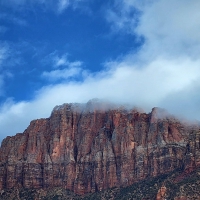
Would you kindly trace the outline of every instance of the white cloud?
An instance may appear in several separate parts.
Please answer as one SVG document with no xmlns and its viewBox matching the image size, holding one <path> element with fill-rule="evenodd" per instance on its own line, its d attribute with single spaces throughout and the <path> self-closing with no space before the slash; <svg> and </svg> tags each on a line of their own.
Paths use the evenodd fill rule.
<svg viewBox="0 0 200 200">
<path fill-rule="evenodd" d="M 66 55 L 63 56 L 59 58 L 57 55 L 53 60 L 54 60 L 54 66 L 58 67 L 63 65 L 67 65 L 68 64 L 67 57 Z"/>
<path fill-rule="evenodd" d="M 83 62 L 79 61 L 70 62 L 67 57 L 68 55 L 69 54 L 65 54 L 61 56 L 59 56 L 55 53 L 57 52 L 55 52 L 51 53 L 48 57 L 50 57 L 50 60 L 51 58 L 54 66 L 55 67 L 65 66 L 72 67 L 79 67 L 83 64 L 81 63 Z"/>
<path fill-rule="evenodd" d="M 74 77 L 80 75 L 81 71 L 82 71 L 81 68 L 65 68 L 67 69 L 53 70 L 49 72 L 45 71 L 44 73 L 43 71 L 42 77 L 46 78 L 52 81 L 54 81 L 59 79 L 63 79 L 67 80 L 66 79 Z"/>
<path fill-rule="evenodd" d="M 46 56 L 45 60 L 44 58 L 44 63 L 50 64 L 55 68 L 62 68 L 62 69 L 53 70 L 49 71 L 44 71 L 41 76 L 51 81 L 55 81 L 60 79 L 65 80 L 66 80 L 69 78 L 80 76 L 85 73 L 84 70 L 81 69 L 81 65 L 84 64 L 80 61 L 74 61 L 72 62 L 68 60 L 68 54 L 64 54 L 60 56 L 59 57 L 56 51 Z M 64 66 L 66 68 L 63 68 Z"/>
<path fill-rule="evenodd" d="M 138 13 L 136 13 L 136 10 L 134 6 L 132 5 L 127 5 L 127 1 L 126 3 L 124 3 L 120 1 L 115 1 L 115 6 L 114 4 L 115 9 L 108 9 L 106 13 L 106 19 L 111 25 L 111 27 L 112 31 L 116 32 L 121 31 L 125 31 L 129 33 L 133 33 L 137 23 L 138 17 Z"/>
<path fill-rule="evenodd" d="M 4 69 L 4 62 L 5 64 L 6 60 L 9 56 L 10 52 L 9 53 L 9 48 L 7 44 L 0 43 L 0 95 L 1 97 L 4 93 L 4 80 L 5 76 L 9 75 L 7 73 L 9 72 L 5 72 Z"/>
<path fill-rule="evenodd" d="M 199 57 L 200 45 L 200 35 L 198 34 L 200 31 L 200 21 L 198 20 L 200 17 L 200 13 L 198 9 L 200 6 L 200 2 L 197 0 L 191 0 L 189 4 L 187 0 L 178 1 L 180 0 L 157 0 L 147 1 L 143 0 L 139 2 L 134 0 L 124 0 L 120 2 L 116 0 L 118 9 L 113 10 L 113 9 L 108 10 L 106 18 L 118 32 L 118 30 L 124 31 L 141 36 L 145 37 L 145 44 L 143 50 L 144 58 L 146 59 L 147 56 L 154 59 L 157 55 L 165 54 L 165 56 L 173 55 L 180 56 L 184 54 L 195 57 Z M 134 14 L 130 14 L 135 12 L 135 8 L 138 12 Z"/>
<path fill-rule="evenodd" d="M 150 6 L 144 8 L 142 17 L 141 17 L 139 26 L 137 27 L 136 32 L 139 34 L 144 35 L 148 43 L 148 47 L 147 49 L 149 54 L 151 50 L 155 54 L 160 53 L 167 55 L 179 56 L 184 54 L 195 57 L 199 56 L 200 44 L 200 37 L 198 33 L 200 30 L 200 22 L 198 19 L 200 18 L 200 14 L 198 10 L 200 6 L 200 2 L 197 0 L 191 0 L 189 4 L 186 0 L 181 1 L 175 0 L 164 1 L 164 0 L 156 1 Z"/>
<path fill-rule="evenodd" d="M 70 4 L 69 0 L 59 0 L 58 5 L 58 12 L 60 13 L 64 11 L 69 5 Z"/>
<path fill-rule="evenodd" d="M 114 61 L 106 64 L 107 68 L 96 74 L 86 74 L 82 82 L 74 82 L 50 85 L 38 90 L 35 97 L 31 102 L 8 102 L 3 105 L 0 112 L 0 126 L 4 133 L 1 137 L 23 131 L 32 119 L 44 117 L 48 117 L 53 107 L 66 102 L 86 102 L 90 99 L 97 97 L 111 100 L 120 103 L 130 103 L 134 105 L 142 107 L 148 111 L 153 107 L 157 106 L 165 108 L 171 112 L 177 114 L 200 120 L 200 111 L 199 107 L 200 97 L 200 59 L 198 58 L 200 41 L 199 33 L 200 31 L 199 10 L 199 1 L 195 0 L 188 1 L 170 0 L 166 1 L 162 0 L 153 0 L 148 4 L 143 0 L 138 5 L 138 1 L 124 0 L 121 5 L 121 17 L 116 10 L 110 11 L 112 16 L 107 16 L 108 21 L 122 30 L 120 31 L 126 31 L 143 35 L 145 39 L 145 43 L 137 54 L 131 52 L 119 61 Z M 57 56 L 57 60 L 53 62 L 56 67 L 69 67 L 66 69 L 54 70 L 50 72 L 46 72 L 48 77 L 62 77 L 61 73 L 73 76 L 80 73 L 80 69 L 81 63 L 79 61 L 69 62 L 66 55 L 61 56 Z M 141 11 L 141 15 L 137 15 L 138 25 L 130 28 L 128 22 L 135 22 L 134 15 L 130 14 L 134 6 Z M 75 70 L 69 73 L 70 65 L 74 65 Z M 121 20 L 120 24 L 117 20 Z"/>
</svg>

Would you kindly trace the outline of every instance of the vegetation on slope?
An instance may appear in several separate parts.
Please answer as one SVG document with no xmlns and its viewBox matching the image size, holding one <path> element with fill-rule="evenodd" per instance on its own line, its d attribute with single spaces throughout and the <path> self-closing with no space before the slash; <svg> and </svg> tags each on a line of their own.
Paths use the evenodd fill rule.
<svg viewBox="0 0 200 200">
<path fill-rule="evenodd" d="M 192 199 L 196 200 L 200 199 L 200 167 L 193 172 L 177 170 L 168 174 L 162 175 L 158 177 L 152 178 L 147 178 L 147 179 L 127 187 L 121 188 L 113 188 L 109 189 L 99 192 L 87 194 L 84 196 L 79 196 L 68 190 L 61 188 L 52 188 L 47 190 L 41 189 L 32 189 L 16 188 L 8 190 L 2 190 L 0 194 L 0 200 L 68 200 L 109 200 L 107 199 L 120 200 L 152 200 L 156 199 L 157 194 L 160 187 L 164 185 L 168 189 L 164 198 L 170 200 L 177 199 L 177 197 L 185 197 L 185 199 Z"/>
</svg>

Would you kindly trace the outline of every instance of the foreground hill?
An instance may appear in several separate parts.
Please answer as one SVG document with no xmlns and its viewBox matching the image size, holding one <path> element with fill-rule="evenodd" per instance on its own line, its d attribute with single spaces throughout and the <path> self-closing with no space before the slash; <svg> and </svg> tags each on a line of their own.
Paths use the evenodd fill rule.
<svg viewBox="0 0 200 200">
<path fill-rule="evenodd" d="M 92 100 L 85 104 L 65 104 L 54 108 L 50 117 L 46 119 L 41 119 L 32 121 L 27 129 L 23 133 L 3 140 L 0 150 L 0 191 L 8 191 L 13 188 L 17 188 L 18 192 L 22 188 L 49 191 L 49 188 L 61 188 L 70 190 L 79 195 L 96 192 L 104 191 L 109 188 L 117 188 L 130 186 L 135 183 L 139 184 L 143 181 L 164 176 L 177 171 L 181 171 L 181 181 L 186 174 L 195 173 L 200 165 L 200 127 L 197 125 L 191 125 L 182 123 L 159 108 L 153 108 L 151 113 L 144 113 L 135 109 L 127 109 L 106 103 Z M 165 185 L 166 181 L 155 187 L 154 194 L 160 187 Z M 118 188 L 113 191 L 119 191 Z"/>
</svg>

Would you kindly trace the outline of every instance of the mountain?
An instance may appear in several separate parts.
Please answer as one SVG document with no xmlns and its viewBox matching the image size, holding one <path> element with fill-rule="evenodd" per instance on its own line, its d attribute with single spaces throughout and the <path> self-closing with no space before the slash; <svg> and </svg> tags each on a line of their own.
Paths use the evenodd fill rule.
<svg viewBox="0 0 200 200">
<path fill-rule="evenodd" d="M 183 180 L 186 175 L 193 173 L 200 167 L 200 126 L 197 124 L 192 124 L 178 120 L 164 110 L 159 108 L 153 108 L 150 113 L 145 113 L 136 109 L 130 109 L 123 106 L 119 106 L 109 103 L 96 100 L 92 100 L 85 104 L 64 104 L 54 108 L 49 118 L 43 119 L 33 120 L 28 127 L 23 133 L 19 133 L 12 137 L 8 137 L 3 140 L 0 150 L 0 190 L 4 191 L 18 188 L 39 190 L 49 190 L 49 188 L 59 188 L 68 189 L 78 195 L 83 195 L 96 192 L 104 191 L 110 188 L 128 187 L 134 184 L 139 184 L 143 181 L 148 180 L 152 180 L 177 171 L 180 171 L 176 181 Z M 164 191 L 168 179 L 163 179 L 157 189 L 160 188 Z M 157 191 L 157 200 L 160 192 Z"/>
</svg>

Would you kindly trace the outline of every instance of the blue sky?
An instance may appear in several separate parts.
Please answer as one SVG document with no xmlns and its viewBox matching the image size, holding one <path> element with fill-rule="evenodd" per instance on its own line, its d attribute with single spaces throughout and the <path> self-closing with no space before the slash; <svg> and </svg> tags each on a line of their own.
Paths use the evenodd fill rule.
<svg viewBox="0 0 200 200">
<path fill-rule="evenodd" d="M 98 72 L 102 69 L 105 62 L 113 60 L 126 54 L 132 49 L 137 49 L 143 42 L 133 35 L 125 32 L 112 32 L 112 28 L 105 18 L 106 13 L 111 6 L 111 3 L 103 3 L 99 1 L 92 2 L 82 1 L 76 3 L 67 4 L 63 3 L 63 8 L 59 7 L 59 3 L 28 3 L 24 2 L 15 5 L 11 0 L 10 3 L 2 3 L 0 19 L 1 21 L 1 44 L 7 51 L 7 57 L 2 64 L 9 76 L 4 76 L 6 84 L 5 85 L 4 94 L 0 97 L 2 103 L 9 96 L 15 101 L 28 100 L 32 100 L 34 91 L 39 89 L 43 86 L 49 84 L 51 80 L 48 79 L 47 74 L 57 67 L 61 70 L 70 68 L 66 62 L 73 63 L 77 62 L 78 66 L 92 73 Z M 81 76 L 70 76 L 68 80 L 82 80 Z M 64 81 L 60 79 L 52 79 L 57 83 Z M 61 61 L 58 67 L 55 63 Z M 46 76 L 41 76 L 44 72 Z M 8 60 L 12 63 L 7 63 Z"/>
<path fill-rule="evenodd" d="M 108 99 L 117 103 L 128 103 L 134 106 L 142 107 L 147 113 L 153 107 L 158 106 L 166 109 L 171 113 L 191 119 L 200 119 L 199 91 L 200 87 L 200 60 L 199 56 L 200 48 L 200 2 L 196 0 L 154 0 L 150 1 L 144 0 L 113 0 L 107 1 L 93 0 L 0 0 L 0 140 L 7 135 L 13 135 L 18 132 L 23 132 L 31 120 L 37 118 L 48 117 L 54 106 L 69 102 L 86 102 L 92 98 Z"/>
</svg>

